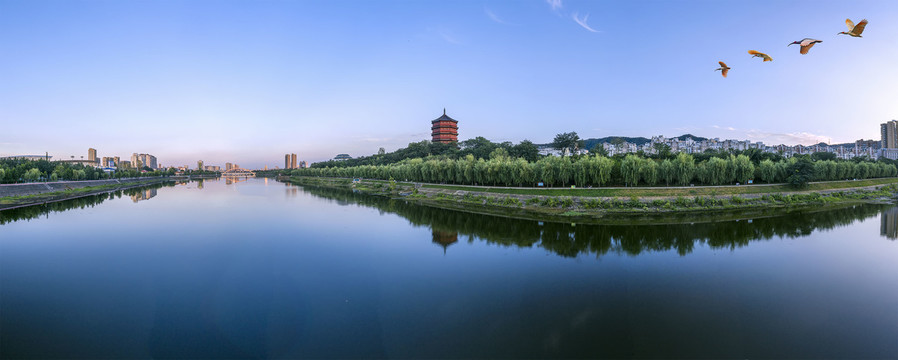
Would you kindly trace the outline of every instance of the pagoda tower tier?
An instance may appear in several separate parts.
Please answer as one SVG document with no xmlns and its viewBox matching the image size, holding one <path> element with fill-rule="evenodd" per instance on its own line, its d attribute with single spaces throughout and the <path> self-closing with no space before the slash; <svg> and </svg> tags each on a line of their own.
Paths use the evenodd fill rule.
<svg viewBox="0 0 898 360">
<path fill-rule="evenodd" d="M 446 114 L 446 111 L 444 107 L 444 112 L 442 116 L 432 121 L 432 142 L 437 143 L 446 143 L 457 142 L 458 134 L 458 121 L 453 119 Z"/>
</svg>

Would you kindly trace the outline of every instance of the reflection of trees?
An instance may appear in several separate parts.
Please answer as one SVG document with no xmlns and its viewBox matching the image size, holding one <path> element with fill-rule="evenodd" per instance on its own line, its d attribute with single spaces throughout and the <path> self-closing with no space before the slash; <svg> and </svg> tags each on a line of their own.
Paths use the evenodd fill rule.
<svg viewBox="0 0 898 360">
<path fill-rule="evenodd" d="M 561 256 L 572 257 L 584 254 L 602 255 L 610 252 L 634 255 L 646 252 L 675 250 L 681 255 L 690 254 L 698 243 L 717 249 L 734 249 L 747 245 L 752 241 L 763 240 L 778 237 L 794 238 L 806 236 L 815 230 L 825 230 L 847 225 L 859 220 L 871 217 L 894 207 L 890 205 L 862 205 L 822 211 L 789 213 L 784 215 L 757 219 L 683 224 L 651 225 L 590 225 L 532 221 L 447 210 L 414 204 L 403 200 L 388 199 L 345 190 L 305 187 L 305 191 L 342 205 L 352 205 L 373 207 L 385 212 L 398 214 L 417 226 L 427 226 L 432 228 L 435 242 L 447 234 L 467 235 L 472 242 L 475 236 L 490 243 L 506 246 L 531 247 L 536 245 Z"/>
<path fill-rule="evenodd" d="M 109 199 L 118 198 L 125 196 L 131 197 L 132 201 L 144 200 L 156 195 L 157 188 L 166 187 L 171 187 L 176 185 L 174 183 L 166 182 L 135 188 L 120 190 L 61 201 L 38 205 L 0 211 L 0 225 L 20 220 L 28 220 L 32 219 L 55 212 L 60 212 L 77 208 L 83 209 L 88 207 L 92 207 Z"/>
</svg>

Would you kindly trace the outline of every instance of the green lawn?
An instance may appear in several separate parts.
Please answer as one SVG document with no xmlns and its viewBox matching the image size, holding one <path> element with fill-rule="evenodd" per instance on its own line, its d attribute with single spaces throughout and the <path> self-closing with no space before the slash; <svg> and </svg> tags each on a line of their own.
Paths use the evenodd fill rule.
<svg viewBox="0 0 898 360">
<path fill-rule="evenodd" d="M 701 186 L 685 188 L 661 188 L 657 187 L 649 188 L 580 188 L 576 189 L 564 188 L 510 188 L 476 187 L 445 185 L 424 184 L 423 188 L 456 190 L 502 194 L 591 197 L 664 197 L 687 196 L 703 196 L 753 194 L 764 194 L 796 191 L 797 190 L 786 185 L 761 186 L 757 185 L 733 186 Z M 862 187 L 898 183 L 898 178 L 883 178 L 852 181 L 841 181 L 812 183 L 800 191 L 818 191 Z"/>
</svg>

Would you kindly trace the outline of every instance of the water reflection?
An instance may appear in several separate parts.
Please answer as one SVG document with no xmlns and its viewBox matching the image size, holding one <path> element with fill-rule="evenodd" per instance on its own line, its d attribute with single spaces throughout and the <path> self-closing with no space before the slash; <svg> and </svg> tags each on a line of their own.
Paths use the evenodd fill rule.
<svg viewBox="0 0 898 360">
<path fill-rule="evenodd" d="M 221 177 L 225 179 L 225 180 L 226 185 L 237 184 L 235 183 L 246 182 L 249 178 L 250 177 L 242 176 L 225 176 L 227 175 Z M 266 179 L 266 186 L 267 184 L 267 177 Z"/>
<path fill-rule="evenodd" d="M 885 237 L 892 240 L 898 239 L 898 207 L 893 207 L 883 211 L 881 218 L 881 236 Z"/>
<path fill-rule="evenodd" d="M 72 209 L 81 209 L 93 207 L 106 201 L 124 196 L 130 197 L 133 202 L 147 200 L 157 195 L 157 189 L 164 187 L 171 187 L 176 186 L 176 183 L 169 182 L 150 185 L 143 187 L 120 190 L 72 199 L 44 204 L 0 211 L 0 225 L 21 220 L 28 220 L 48 215 L 54 212 L 61 212 Z"/>
<path fill-rule="evenodd" d="M 756 219 L 682 224 L 650 225 L 589 225 L 531 221 L 441 209 L 413 204 L 403 200 L 387 199 L 344 190 L 304 187 L 304 191 L 342 205 L 356 204 L 400 215 L 416 226 L 426 226 L 432 229 L 434 242 L 445 250 L 458 240 L 458 235 L 467 236 L 469 243 L 477 238 L 492 244 L 529 248 L 537 246 L 560 256 L 573 257 L 584 255 L 600 256 L 609 253 L 636 255 L 643 253 L 675 250 L 680 255 L 690 254 L 698 245 L 705 245 L 713 249 L 734 249 L 746 246 L 753 241 L 767 240 L 776 237 L 795 238 L 809 236 L 814 230 L 829 230 L 882 214 L 882 235 L 893 239 L 898 236 L 898 208 L 892 205 L 865 204 L 822 211 L 804 211 Z"/>
<path fill-rule="evenodd" d="M 157 188 L 147 188 L 142 191 L 135 194 L 131 194 L 130 197 L 135 204 L 140 201 L 147 200 L 157 195 Z"/>
</svg>

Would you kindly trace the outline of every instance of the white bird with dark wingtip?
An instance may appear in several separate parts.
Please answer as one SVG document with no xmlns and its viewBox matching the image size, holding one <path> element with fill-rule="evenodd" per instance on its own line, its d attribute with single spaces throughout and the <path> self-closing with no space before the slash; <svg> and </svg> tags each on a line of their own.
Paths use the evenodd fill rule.
<svg viewBox="0 0 898 360">
<path fill-rule="evenodd" d="M 721 71 L 722 76 L 726 78 L 728 72 L 731 68 L 727 66 L 724 62 L 720 61 L 719 62 L 719 63 L 721 67 L 714 70 L 717 71 Z"/>
<path fill-rule="evenodd" d="M 849 19 L 846 19 L 846 24 L 849 30 L 848 32 L 840 32 L 836 34 L 844 34 L 849 35 L 853 37 L 862 37 L 861 35 L 865 28 L 868 22 L 865 18 L 856 25 Z"/>
<path fill-rule="evenodd" d="M 820 43 L 823 41 L 814 39 L 808 38 L 801 39 L 803 40 L 793 42 L 788 45 L 789 46 L 796 44 L 800 45 L 801 49 L 800 48 L 800 52 L 802 55 L 807 54 L 811 47 L 813 47 L 815 43 Z"/>
</svg>

